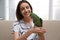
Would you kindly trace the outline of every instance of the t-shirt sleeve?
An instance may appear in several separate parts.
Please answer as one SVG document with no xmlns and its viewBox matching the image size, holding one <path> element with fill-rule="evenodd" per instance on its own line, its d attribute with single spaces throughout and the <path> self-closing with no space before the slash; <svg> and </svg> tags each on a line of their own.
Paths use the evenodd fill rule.
<svg viewBox="0 0 60 40">
<path fill-rule="evenodd" d="M 19 25 L 16 21 L 14 24 L 13 22 L 13 29 L 12 27 L 13 32 L 19 32 Z"/>
</svg>

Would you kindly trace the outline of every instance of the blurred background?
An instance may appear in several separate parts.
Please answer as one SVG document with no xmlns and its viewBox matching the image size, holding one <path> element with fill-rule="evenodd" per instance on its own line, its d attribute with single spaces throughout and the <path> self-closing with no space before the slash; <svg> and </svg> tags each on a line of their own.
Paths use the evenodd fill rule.
<svg viewBox="0 0 60 40">
<path fill-rule="evenodd" d="M 29 1 L 33 8 L 33 12 L 37 15 L 44 20 L 43 23 L 43 27 L 45 27 L 47 32 L 46 31 L 45 38 L 47 40 L 60 40 L 60 0 L 26 0 Z M 16 9 L 17 5 L 20 0 L 0 0 L 0 40 L 13 40 L 13 35 L 12 26 L 15 19 L 16 21 Z M 2 20 L 4 21 L 1 21 Z M 7 20 L 8 20 L 8 21 L 7 22 Z M 13 21 L 10 21 L 11 20 Z"/>
<path fill-rule="evenodd" d="M 33 12 L 38 15 L 38 16 L 44 20 L 60 20 L 60 0 L 26 0 L 29 1 L 33 8 Z M 16 10 L 16 7 L 18 3 L 20 0 L 0 0 L 0 20 L 16 20 L 16 15 L 15 17 L 16 12 L 15 14 Z"/>
</svg>

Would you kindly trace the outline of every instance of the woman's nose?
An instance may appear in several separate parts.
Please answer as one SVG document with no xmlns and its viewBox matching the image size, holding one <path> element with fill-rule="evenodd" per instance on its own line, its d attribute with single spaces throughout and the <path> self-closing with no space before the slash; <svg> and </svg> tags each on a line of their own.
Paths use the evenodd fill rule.
<svg viewBox="0 0 60 40">
<path fill-rule="evenodd" d="M 27 9 L 25 8 L 26 13 L 27 11 Z"/>
</svg>

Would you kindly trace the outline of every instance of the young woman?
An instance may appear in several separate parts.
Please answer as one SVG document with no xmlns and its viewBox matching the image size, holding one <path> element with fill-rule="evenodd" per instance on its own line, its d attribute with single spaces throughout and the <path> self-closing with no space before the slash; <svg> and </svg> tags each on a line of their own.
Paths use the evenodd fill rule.
<svg viewBox="0 0 60 40">
<path fill-rule="evenodd" d="M 17 4 L 16 14 L 17 20 L 14 24 L 13 26 L 14 36 L 14 40 L 45 40 L 44 35 L 45 31 L 46 32 L 45 28 L 41 27 L 38 27 L 34 26 L 33 19 L 30 15 L 32 14 L 30 13 L 33 13 L 32 7 L 28 1 L 19 1 L 18 6 Z M 39 35 L 38 36 L 38 34 L 39 34 Z"/>
</svg>

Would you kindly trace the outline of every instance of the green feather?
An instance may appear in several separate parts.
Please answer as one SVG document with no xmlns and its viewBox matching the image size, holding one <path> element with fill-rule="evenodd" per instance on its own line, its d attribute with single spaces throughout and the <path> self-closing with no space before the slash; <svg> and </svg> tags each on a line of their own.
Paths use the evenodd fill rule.
<svg viewBox="0 0 60 40">
<path fill-rule="evenodd" d="M 33 19 L 34 25 L 40 27 L 42 27 L 42 19 L 37 16 L 36 14 L 32 13 L 31 16 Z"/>
</svg>

